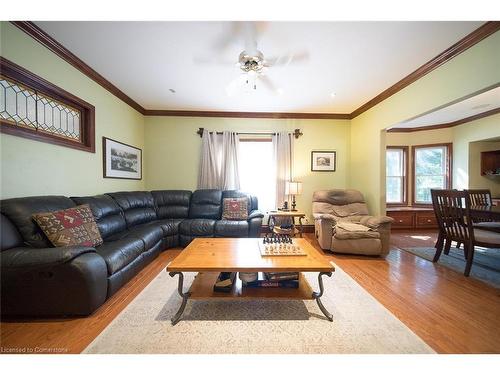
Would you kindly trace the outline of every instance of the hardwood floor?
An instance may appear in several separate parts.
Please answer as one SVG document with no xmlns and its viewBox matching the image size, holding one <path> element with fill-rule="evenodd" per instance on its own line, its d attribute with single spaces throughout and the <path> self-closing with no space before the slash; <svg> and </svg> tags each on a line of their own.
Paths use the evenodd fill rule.
<svg viewBox="0 0 500 375">
<path fill-rule="evenodd" d="M 434 246 L 436 232 L 395 232 L 391 241 L 393 248 L 386 259 L 355 256 L 325 254 L 346 272 L 397 317 L 439 353 L 500 353 L 500 290 L 494 288 L 456 272 L 417 257 L 399 249 L 412 246 Z M 52 320 L 6 320 L 1 322 L 1 339 L 0 346 L 3 353 L 8 352 L 12 348 L 29 348 L 35 352 L 47 352 L 80 353 L 136 296 L 179 253 L 181 249 L 172 249 L 163 253 L 152 263 L 143 270 L 90 317 Z M 312 234 L 304 235 L 313 245 L 318 246 Z"/>
</svg>

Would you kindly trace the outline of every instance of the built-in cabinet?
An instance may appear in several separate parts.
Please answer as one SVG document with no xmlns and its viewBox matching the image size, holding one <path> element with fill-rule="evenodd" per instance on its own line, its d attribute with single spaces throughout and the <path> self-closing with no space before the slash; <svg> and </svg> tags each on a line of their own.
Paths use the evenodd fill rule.
<svg viewBox="0 0 500 375">
<path fill-rule="evenodd" d="M 481 152 L 481 176 L 500 176 L 500 150 Z"/>
<path fill-rule="evenodd" d="M 388 207 L 386 211 L 386 215 L 393 218 L 392 229 L 437 229 L 437 224 L 433 209 L 431 208 L 402 207 L 401 207 Z"/>
</svg>

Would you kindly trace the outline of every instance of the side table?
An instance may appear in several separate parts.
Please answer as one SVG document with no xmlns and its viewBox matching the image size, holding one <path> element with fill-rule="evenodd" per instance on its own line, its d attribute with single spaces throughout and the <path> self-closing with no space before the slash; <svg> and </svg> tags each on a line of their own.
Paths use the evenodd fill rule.
<svg viewBox="0 0 500 375">
<path fill-rule="evenodd" d="M 267 212 L 269 219 L 268 223 L 270 231 L 274 234 L 283 234 L 293 236 L 297 234 L 302 238 L 303 231 L 303 227 L 302 220 L 305 216 L 305 213 L 300 211 L 283 211 L 280 210 L 276 211 L 269 211 Z M 278 224 L 276 219 L 291 219 L 291 228 L 282 228 L 282 226 Z M 298 228 L 295 222 L 295 218 L 298 218 Z"/>
</svg>

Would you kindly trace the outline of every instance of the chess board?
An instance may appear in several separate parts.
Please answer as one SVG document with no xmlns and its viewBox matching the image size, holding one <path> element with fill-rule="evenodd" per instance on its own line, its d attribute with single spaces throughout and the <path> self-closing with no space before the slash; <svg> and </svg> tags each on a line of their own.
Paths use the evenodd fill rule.
<svg viewBox="0 0 500 375">
<path fill-rule="evenodd" d="M 290 243 L 265 243 L 261 240 L 259 240 L 259 249 L 262 256 L 304 256 L 308 254 L 298 245 L 294 242 Z"/>
</svg>

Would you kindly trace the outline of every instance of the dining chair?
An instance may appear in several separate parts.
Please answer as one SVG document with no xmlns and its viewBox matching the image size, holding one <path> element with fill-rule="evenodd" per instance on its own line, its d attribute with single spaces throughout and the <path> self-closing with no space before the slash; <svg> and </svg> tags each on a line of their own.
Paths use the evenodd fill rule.
<svg viewBox="0 0 500 375">
<path fill-rule="evenodd" d="M 489 189 L 469 189 L 466 190 L 469 194 L 471 201 L 471 206 L 492 206 L 492 198 L 491 193 Z M 483 216 L 473 215 L 472 220 L 475 228 L 493 231 L 500 232 L 500 222 L 492 220 L 491 218 Z"/>
<path fill-rule="evenodd" d="M 456 241 L 464 244 L 464 253 L 466 260 L 466 265 L 464 275 L 469 276 L 473 261 L 474 256 L 475 246 L 479 246 L 487 248 L 500 248 L 500 234 L 490 231 L 474 228 L 470 213 L 471 199 L 468 191 L 447 190 L 439 190 L 431 189 L 431 194 L 435 213 L 438 222 L 441 241 Z M 436 253 L 432 262 L 437 262 L 443 250 L 443 246 L 436 246 Z"/>
</svg>

